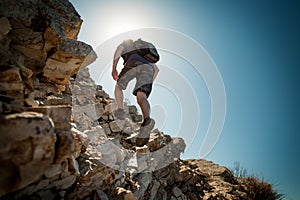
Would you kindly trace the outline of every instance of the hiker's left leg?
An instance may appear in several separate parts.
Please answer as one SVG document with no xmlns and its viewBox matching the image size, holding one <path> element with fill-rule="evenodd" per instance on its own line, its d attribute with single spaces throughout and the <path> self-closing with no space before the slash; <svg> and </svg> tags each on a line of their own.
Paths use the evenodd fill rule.
<svg viewBox="0 0 300 200">
<path fill-rule="evenodd" d="M 117 84 L 119 83 L 116 83 L 114 93 L 117 106 L 118 109 L 124 109 L 123 104 L 123 97 L 124 99 L 123 91 L 120 85 Z"/>
</svg>

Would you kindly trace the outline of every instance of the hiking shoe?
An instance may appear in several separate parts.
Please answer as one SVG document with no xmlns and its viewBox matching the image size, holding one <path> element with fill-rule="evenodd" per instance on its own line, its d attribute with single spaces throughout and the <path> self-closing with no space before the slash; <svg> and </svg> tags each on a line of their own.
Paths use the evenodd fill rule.
<svg viewBox="0 0 300 200">
<path fill-rule="evenodd" d="M 125 118 L 126 113 L 125 113 L 124 109 L 122 109 L 118 108 L 118 109 L 114 111 L 114 114 L 115 118 L 122 120 L 126 119 Z"/>
<path fill-rule="evenodd" d="M 149 118 L 144 119 L 143 123 L 142 124 L 136 139 L 135 145 L 140 147 L 143 146 L 148 143 L 150 136 L 150 131 L 154 128 L 155 122 L 154 120 L 148 117 Z"/>
</svg>

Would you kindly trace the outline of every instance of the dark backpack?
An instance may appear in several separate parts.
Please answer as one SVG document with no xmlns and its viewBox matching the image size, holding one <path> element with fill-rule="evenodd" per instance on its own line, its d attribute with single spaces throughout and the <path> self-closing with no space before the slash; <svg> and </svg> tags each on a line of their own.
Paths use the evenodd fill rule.
<svg viewBox="0 0 300 200">
<path fill-rule="evenodd" d="M 160 57 L 155 46 L 151 43 L 144 41 L 140 39 L 134 41 L 134 45 L 137 53 L 149 61 L 149 62 L 154 63 L 158 62 L 160 58 Z"/>
</svg>

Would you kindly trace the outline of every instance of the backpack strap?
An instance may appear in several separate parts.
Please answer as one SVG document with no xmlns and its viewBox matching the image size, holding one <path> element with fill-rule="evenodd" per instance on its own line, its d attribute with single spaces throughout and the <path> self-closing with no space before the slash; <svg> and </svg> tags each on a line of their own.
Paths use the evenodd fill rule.
<svg viewBox="0 0 300 200">
<path fill-rule="evenodd" d="M 126 40 L 119 46 L 123 46 L 124 48 L 124 50 L 121 56 L 123 59 L 124 60 L 123 65 L 127 62 L 129 58 L 132 54 L 137 53 L 136 48 L 135 48 L 133 40 Z"/>
</svg>

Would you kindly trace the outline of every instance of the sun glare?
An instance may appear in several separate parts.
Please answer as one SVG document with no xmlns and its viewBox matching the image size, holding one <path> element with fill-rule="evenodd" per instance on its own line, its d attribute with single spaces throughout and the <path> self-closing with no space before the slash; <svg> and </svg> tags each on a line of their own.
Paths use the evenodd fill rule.
<svg viewBox="0 0 300 200">
<path fill-rule="evenodd" d="M 146 19 L 138 13 L 130 10 L 126 9 L 126 11 L 118 9 L 113 9 L 115 10 L 107 10 L 107 13 L 105 13 L 105 20 L 103 24 L 101 24 L 102 29 L 104 28 L 105 30 L 101 30 L 102 33 L 104 33 L 106 38 L 109 38 L 122 33 L 125 32 L 135 29 L 144 28 L 147 23 L 147 19 Z"/>
<path fill-rule="evenodd" d="M 139 28 L 140 27 L 138 22 L 136 21 L 129 20 L 125 20 L 125 22 L 119 21 L 118 20 L 111 22 L 108 26 L 107 24 L 107 29 L 106 34 L 111 37 L 119 34 L 124 32 Z"/>
</svg>

